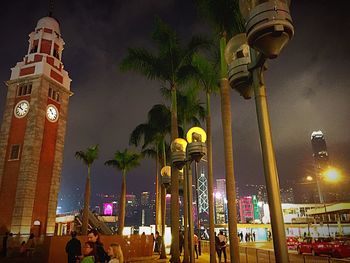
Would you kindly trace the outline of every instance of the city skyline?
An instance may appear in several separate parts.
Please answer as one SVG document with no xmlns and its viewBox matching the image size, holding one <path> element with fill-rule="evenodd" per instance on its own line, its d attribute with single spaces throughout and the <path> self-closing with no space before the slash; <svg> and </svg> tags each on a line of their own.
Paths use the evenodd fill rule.
<svg viewBox="0 0 350 263">
<path fill-rule="evenodd" d="M 104 161 L 111 158 L 116 150 L 128 147 L 128 137 L 134 127 L 146 120 L 146 113 L 153 105 L 164 101 L 160 95 L 158 83 L 148 81 L 141 76 L 130 73 L 121 73 L 118 68 L 121 59 L 125 56 L 127 47 L 150 46 L 149 37 L 152 27 L 155 12 L 179 31 L 181 36 L 210 32 L 209 27 L 197 17 L 193 4 L 182 1 L 165 1 L 161 3 L 152 0 L 144 9 L 140 8 L 135 9 L 136 1 L 121 4 L 111 3 L 99 5 L 92 3 L 74 3 L 68 7 L 68 1 L 60 1 L 55 8 L 54 15 L 60 21 L 62 34 L 66 43 L 63 59 L 72 79 L 72 90 L 75 94 L 72 98 L 68 115 L 68 120 L 61 186 L 61 192 L 68 194 L 77 187 L 83 188 L 87 169 L 82 164 L 74 159 L 74 153 L 96 143 L 100 143 L 101 153 L 92 173 L 92 192 L 96 193 L 102 190 L 111 191 L 120 191 L 120 176 L 112 169 L 103 166 Z M 328 7 L 325 1 L 316 6 L 310 2 L 294 1 L 291 10 L 298 32 L 278 61 L 271 61 L 269 69 L 266 74 L 273 135 L 281 184 L 287 180 L 302 176 L 311 166 L 313 160 L 310 139 L 311 132 L 320 129 L 324 132 L 329 148 L 330 160 L 346 174 L 349 170 L 350 136 L 348 132 L 349 106 L 346 99 L 350 95 L 347 86 L 347 70 L 350 59 L 346 49 L 347 37 L 339 33 L 346 29 L 349 22 L 341 2 Z M 253 101 L 244 101 L 232 90 L 233 134 L 235 173 L 239 185 L 255 182 L 264 183 L 256 119 Z M 27 10 L 31 4 L 20 0 L 16 5 L 5 3 L 2 10 L 1 21 L 8 26 L 1 28 L 1 34 L 12 40 L 2 42 L 0 69 L 0 78 L 4 81 L 10 78 L 10 68 L 26 54 L 28 35 L 32 30 L 37 20 L 47 14 L 47 1 L 38 1 L 35 9 L 31 8 L 30 14 L 21 10 Z M 140 167 L 130 172 L 128 176 L 128 189 L 135 192 L 152 190 L 155 173 L 154 161 L 145 159 Z M 214 145 L 214 174 L 216 178 L 224 178 L 223 152 L 219 96 L 213 99 Z M 0 91 L 0 112 L 2 117 L 7 89 L 3 87 Z M 179 10 L 185 10 L 182 21 L 178 21 L 174 14 Z M 327 20 L 322 19 L 332 8 L 338 16 L 327 16 Z M 318 11 L 308 15 L 314 7 Z M 131 105 L 137 105 L 137 108 L 127 109 Z M 330 36 L 324 36 L 323 31 L 329 32 Z M 306 32 L 315 32 L 312 36 Z M 328 38 L 335 42 L 327 42 Z M 315 38 L 319 44 L 314 44 Z"/>
</svg>

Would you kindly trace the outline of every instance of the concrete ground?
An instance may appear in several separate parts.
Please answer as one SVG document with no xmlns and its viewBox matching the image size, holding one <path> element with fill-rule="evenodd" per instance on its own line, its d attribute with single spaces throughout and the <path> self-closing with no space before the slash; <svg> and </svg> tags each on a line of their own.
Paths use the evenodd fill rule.
<svg viewBox="0 0 350 263">
<path fill-rule="evenodd" d="M 152 262 L 162 263 L 169 262 L 171 256 L 167 254 L 167 259 L 159 259 L 159 255 L 154 255 L 150 257 L 147 257 L 133 258 L 128 261 L 128 263 L 154 263 Z M 23 258 L 18 257 L 14 258 L 0 258 L 0 262 L 3 263 L 36 263 L 41 262 L 38 258 L 32 257 L 34 258 L 29 258 L 25 257 Z M 273 246 L 272 242 L 252 242 L 250 243 L 241 243 L 240 246 L 245 247 L 252 247 L 262 249 L 272 250 Z M 199 259 L 195 259 L 195 263 L 206 263 L 210 262 L 210 258 L 208 253 L 201 253 L 203 254 L 199 256 Z M 223 259 L 222 257 L 222 261 L 223 263 Z"/>
</svg>

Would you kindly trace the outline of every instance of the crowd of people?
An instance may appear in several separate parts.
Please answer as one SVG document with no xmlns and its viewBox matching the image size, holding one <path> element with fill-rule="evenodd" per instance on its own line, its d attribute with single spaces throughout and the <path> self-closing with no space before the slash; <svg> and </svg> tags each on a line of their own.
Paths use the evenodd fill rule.
<svg viewBox="0 0 350 263">
<path fill-rule="evenodd" d="M 250 233 L 248 232 L 245 233 L 244 238 L 243 240 L 243 232 L 239 232 L 241 233 L 238 233 L 238 237 L 240 242 L 244 242 L 242 241 L 249 242 L 255 242 L 256 240 L 256 233 L 254 232 Z"/>
<path fill-rule="evenodd" d="M 22 257 L 31 257 L 33 254 L 35 247 L 35 241 L 34 237 L 35 237 L 33 233 L 31 233 L 27 240 L 28 241 L 22 241 L 18 251 L 18 245 L 17 247 L 18 240 L 16 240 L 13 234 L 14 233 L 6 232 L 4 238 L 3 236 L 2 256 L 5 257 L 12 257 L 16 255 L 17 252 Z"/>
<path fill-rule="evenodd" d="M 111 243 L 106 252 L 104 247 L 100 240 L 100 236 L 98 230 L 93 229 L 88 232 L 87 237 L 88 241 L 84 243 L 83 250 L 82 248 L 80 240 L 77 239 L 77 234 L 74 230 L 71 234 L 71 238 L 66 245 L 65 249 L 67 254 L 68 259 L 68 263 L 78 263 L 76 262 L 85 263 L 123 263 L 124 261 L 123 253 L 120 245 L 116 243 Z"/>
</svg>

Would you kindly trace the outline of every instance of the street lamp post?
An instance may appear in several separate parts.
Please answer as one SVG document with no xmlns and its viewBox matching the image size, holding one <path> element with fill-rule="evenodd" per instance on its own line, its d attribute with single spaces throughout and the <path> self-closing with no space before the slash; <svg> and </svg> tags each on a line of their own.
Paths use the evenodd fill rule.
<svg viewBox="0 0 350 263">
<path fill-rule="evenodd" d="M 336 168 L 330 167 L 326 170 L 322 172 L 321 170 L 320 172 L 320 167 L 316 167 L 318 168 L 316 172 L 315 179 L 319 198 L 319 202 L 323 205 L 326 216 L 327 216 L 327 208 L 324 196 L 323 195 L 321 186 L 322 182 L 321 181 L 322 179 L 333 183 L 337 182 L 341 179 L 340 173 Z M 331 236 L 329 223 L 329 219 L 328 217 L 327 223 L 328 235 Z M 310 175 L 306 178 L 308 181 L 312 181 L 313 179 Z M 322 219 L 323 221 L 323 217 L 322 215 Z"/>
<path fill-rule="evenodd" d="M 172 159 L 172 163 L 176 168 L 180 170 L 185 166 L 185 174 L 184 178 L 185 182 L 184 187 L 184 193 L 186 190 L 187 198 L 187 204 L 185 204 L 185 208 L 188 216 L 189 217 L 184 220 L 188 222 L 188 231 L 189 235 L 188 239 L 190 252 L 189 254 L 190 262 L 194 263 L 194 248 L 193 244 L 194 228 L 192 208 L 192 200 L 193 196 L 192 191 L 192 172 L 191 165 L 193 161 L 199 162 L 206 153 L 206 134 L 204 130 L 198 127 L 192 127 L 187 133 L 186 137 L 187 141 L 181 138 L 177 138 L 171 143 Z"/>
<path fill-rule="evenodd" d="M 164 166 L 161 170 L 162 181 L 161 190 L 161 203 L 160 201 L 161 209 L 161 229 L 162 241 L 160 255 L 160 259 L 166 259 L 165 240 L 165 235 L 166 215 L 166 192 L 170 185 L 171 181 L 171 167 L 169 166 Z"/>
<path fill-rule="evenodd" d="M 229 66 L 229 75 L 230 85 L 240 93 L 246 99 L 250 99 L 254 93 L 263 160 L 265 177 L 269 204 L 274 247 L 276 262 L 281 262 L 285 263 L 289 262 L 280 197 L 279 183 L 271 130 L 263 73 L 265 69 L 265 63 L 268 58 L 276 58 L 294 34 L 294 29 L 289 11 L 289 1 L 285 0 L 251 0 L 253 1 L 240 0 L 240 6 L 241 12 L 246 20 L 246 34 L 240 34 L 231 39 L 228 43 L 225 52 L 225 59 Z"/>
</svg>

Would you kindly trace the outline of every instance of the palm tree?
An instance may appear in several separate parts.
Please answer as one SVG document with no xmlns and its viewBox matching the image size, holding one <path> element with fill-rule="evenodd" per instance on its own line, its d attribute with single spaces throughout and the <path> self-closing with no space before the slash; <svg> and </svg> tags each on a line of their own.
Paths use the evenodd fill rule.
<svg viewBox="0 0 350 263">
<path fill-rule="evenodd" d="M 198 84 L 206 94 L 206 121 L 207 143 L 207 153 L 208 181 L 208 186 L 209 208 L 209 223 L 210 245 L 210 258 L 211 262 L 215 262 L 215 254 L 216 250 L 215 246 L 214 217 L 214 199 L 213 195 L 214 181 L 213 174 L 212 151 L 212 143 L 211 120 L 211 103 L 210 101 L 212 93 L 218 93 L 219 90 L 218 81 L 219 76 L 216 64 L 199 55 L 196 55 L 193 60 L 193 65 L 197 68 L 198 74 L 197 81 L 198 79 Z"/>
<path fill-rule="evenodd" d="M 177 98 L 176 94 L 178 87 L 196 74 L 195 68 L 191 64 L 193 55 L 201 48 L 208 47 L 209 42 L 201 37 L 192 37 L 187 45 L 182 45 L 180 40 L 175 31 L 173 30 L 159 18 L 155 19 L 155 29 L 152 34 L 152 38 L 158 49 L 157 55 L 142 48 L 129 48 L 127 57 L 122 61 L 121 70 L 132 70 L 141 73 L 151 80 L 155 79 L 161 81 L 163 85 L 168 87 L 171 91 L 171 141 L 178 137 L 177 104 Z M 178 249 L 179 245 L 179 238 L 178 234 L 179 228 L 179 200 L 178 170 L 173 167 L 171 181 L 171 211 L 172 233 L 173 242 L 172 243 L 172 262 L 179 262 L 180 258 Z"/>
<path fill-rule="evenodd" d="M 161 226 L 161 232 L 163 239 L 165 232 L 165 209 L 162 209 L 166 201 L 165 198 L 165 191 L 164 187 L 161 183 L 159 174 L 162 167 L 166 165 L 167 155 L 169 147 L 166 144 L 165 139 L 166 135 L 170 133 L 170 125 L 171 114 L 169 108 L 162 104 L 158 104 L 153 106 L 151 110 L 148 113 L 148 121 L 139 125 L 133 130 L 129 140 L 130 144 L 137 146 L 143 141 L 142 150 L 141 154 L 155 159 L 156 163 L 156 225 Z M 160 258 L 166 259 L 165 246 L 162 246 Z"/>
<path fill-rule="evenodd" d="M 226 47 L 227 39 L 237 33 L 244 32 L 244 22 L 240 12 L 238 0 L 197 0 L 197 7 L 205 18 L 212 23 L 217 34 L 220 45 L 220 83 L 221 105 L 222 121 L 224 141 L 226 179 L 227 197 L 229 205 L 228 215 L 230 247 L 231 256 L 235 262 L 239 262 L 239 250 L 237 234 L 237 220 L 236 197 L 236 190 L 234 174 L 233 158 L 232 137 L 231 111 L 230 96 L 230 86 L 228 80 L 227 65 L 224 56 L 224 52 Z M 211 262 L 215 262 L 215 259 L 211 259 Z"/>
<path fill-rule="evenodd" d="M 124 226 L 125 224 L 125 218 L 126 196 L 126 175 L 131 169 L 140 165 L 141 154 L 131 152 L 126 149 L 123 151 L 117 151 L 114 156 L 114 159 L 109 160 L 105 162 L 105 165 L 110 166 L 111 166 L 122 172 L 122 180 L 120 200 L 119 211 L 119 226 L 117 232 L 118 235 L 122 235 Z"/>
<path fill-rule="evenodd" d="M 201 121 L 205 120 L 205 109 L 202 103 L 199 98 L 199 90 L 197 86 L 195 86 L 192 81 L 186 89 L 181 92 L 179 92 L 177 102 L 178 100 L 178 113 L 179 123 L 181 126 L 184 137 L 186 132 L 189 125 L 201 126 Z"/>
<path fill-rule="evenodd" d="M 82 234 L 85 235 L 87 234 L 88 226 L 88 218 L 90 202 L 91 190 L 90 182 L 91 178 L 91 167 L 93 163 L 98 157 L 98 145 L 97 145 L 87 148 L 86 152 L 82 151 L 77 151 L 75 154 L 76 159 L 81 160 L 82 160 L 85 165 L 87 165 L 88 171 L 86 180 L 86 184 L 84 198 L 83 218 L 82 219 Z"/>
</svg>

